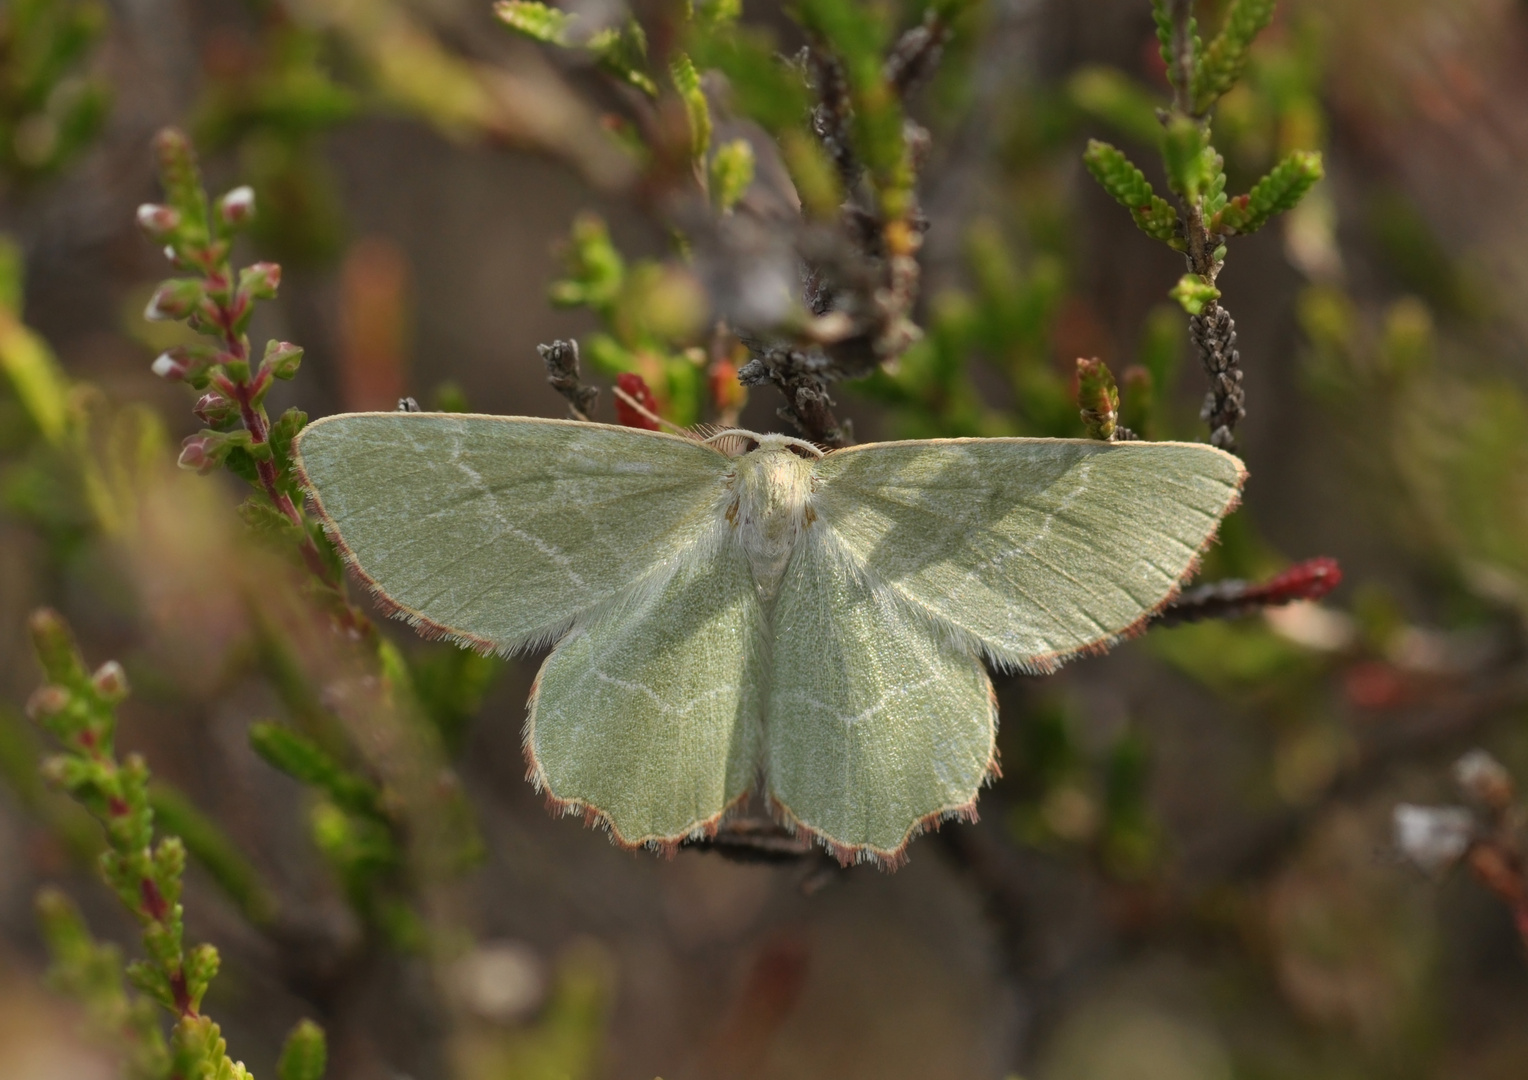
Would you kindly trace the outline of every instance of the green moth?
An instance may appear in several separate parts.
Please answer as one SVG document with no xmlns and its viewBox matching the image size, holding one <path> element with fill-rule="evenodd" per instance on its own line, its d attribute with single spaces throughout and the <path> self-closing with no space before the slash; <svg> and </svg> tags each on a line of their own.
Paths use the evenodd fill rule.
<svg viewBox="0 0 1528 1080">
<path fill-rule="evenodd" d="M 1237 498 L 1245 474 L 1239 459 L 1207 445 L 1014 438 L 930 440 L 868 444 L 825 453 L 801 439 L 732 430 L 704 438 L 574 421 L 432 413 L 353 413 L 311 423 L 296 442 L 300 469 L 317 511 L 349 562 L 391 611 L 426 633 L 505 654 L 556 643 L 534 683 L 524 737 L 531 779 L 557 807 L 606 823 L 618 844 L 666 849 L 710 833 L 758 784 L 781 822 L 816 837 L 841 860 L 898 864 L 911 837 L 947 817 L 973 817 L 978 788 L 995 773 L 996 704 L 985 665 L 1041 673 L 1080 653 L 1100 651 L 1137 629 L 1173 595 Z"/>
</svg>

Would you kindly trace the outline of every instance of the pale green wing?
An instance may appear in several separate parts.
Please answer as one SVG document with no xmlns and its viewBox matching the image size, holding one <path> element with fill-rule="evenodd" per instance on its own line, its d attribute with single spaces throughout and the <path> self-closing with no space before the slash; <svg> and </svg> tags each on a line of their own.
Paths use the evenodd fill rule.
<svg viewBox="0 0 1528 1080">
<path fill-rule="evenodd" d="M 534 780 L 558 806 L 605 819 L 621 844 L 666 846 L 713 830 L 723 811 L 752 788 L 759 766 L 766 641 L 764 620 L 746 556 L 722 527 L 680 556 L 672 573 L 663 571 L 575 627 L 544 663 L 531 698 L 525 742 Z"/>
<path fill-rule="evenodd" d="M 576 614 L 606 600 L 692 541 L 711 521 L 728 458 L 693 440 L 638 429 L 543 419 L 431 413 L 361 413 L 331 416 L 309 425 L 296 441 L 300 467 L 319 512 L 355 568 L 410 621 L 470 643 L 506 651 L 548 640 L 567 627 Z"/>
<path fill-rule="evenodd" d="M 1173 595 L 1239 494 L 1244 471 L 1239 459 L 1207 445 L 1012 438 L 869 444 L 831 453 L 818 464 L 814 510 L 873 579 L 975 640 L 996 662 L 1029 670 L 1049 670 L 1069 654 L 1105 645 L 1136 628 Z"/>
<path fill-rule="evenodd" d="M 994 766 L 996 706 L 987 674 L 975 653 L 888 590 L 869 584 L 832 535 L 815 528 L 803 535 L 782 583 L 773 615 L 772 669 L 766 728 L 765 773 L 771 799 L 787 821 L 820 837 L 843 863 L 866 857 L 895 864 L 907 842 L 924 826 L 945 817 L 972 814 L 978 788 Z"/>
</svg>

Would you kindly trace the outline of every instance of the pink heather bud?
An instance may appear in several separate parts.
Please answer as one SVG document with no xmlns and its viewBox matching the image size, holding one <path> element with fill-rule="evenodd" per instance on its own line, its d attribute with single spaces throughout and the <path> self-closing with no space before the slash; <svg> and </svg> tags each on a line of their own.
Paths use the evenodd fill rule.
<svg viewBox="0 0 1528 1080">
<path fill-rule="evenodd" d="M 276 295 L 281 279 L 281 268 L 279 264 L 268 262 L 260 262 L 245 268 L 240 274 L 239 291 L 249 297 L 256 299 L 273 299 Z"/>
<path fill-rule="evenodd" d="M 215 468 L 217 463 L 212 454 L 211 440 L 203 436 L 189 436 L 183 441 L 182 449 L 177 461 L 179 467 L 204 473 L 208 472 Z"/>
<path fill-rule="evenodd" d="M 92 681 L 97 692 L 104 700 L 112 703 L 119 702 L 127 696 L 129 691 L 127 679 L 124 670 L 117 661 L 113 660 L 103 664 L 92 676 Z"/>
<path fill-rule="evenodd" d="M 164 242 L 178 227 L 181 220 L 179 212 L 168 206 L 147 203 L 139 206 L 137 213 L 138 224 L 151 239 L 157 242 Z"/>
<path fill-rule="evenodd" d="M 57 715 L 64 711 L 69 706 L 71 699 L 70 691 L 56 684 L 47 684 L 38 688 L 30 697 L 26 706 L 27 715 L 33 720 L 38 722 Z"/>
<path fill-rule="evenodd" d="M 193 414 L 210 427 L 216 427 L 226 421 L 237 412 L 237 404 L 216 391 L 205 393 L 193 406 Z"/>
<path fill-rule="evenodd" d="M 170 321 L 184 319 L 193 313 L 203 296 L 203 289 L 200 282 L 190 279 L 172 279 L 161 284 L 156 290 L 145 309 L 144 318 L 150 321 Z"/>
<path fill-rule="evenodd" d="M 160 354 L 151 365 L 151 371 L 157 376 L 174 381 L 182 381 L 189 371 L 189 367 L 183 354 L 178 354 L 176 350 L 171 350 Z"/>
<path fill-rule="evenodd" d="M 219 202 L 218 207 L 221 218 L 228 225 L 235 228 L 244 226 L 254 217 L 255 196 L 252 188 L 246 185 L 235 188 L 224 195 Z"/>
</svg>

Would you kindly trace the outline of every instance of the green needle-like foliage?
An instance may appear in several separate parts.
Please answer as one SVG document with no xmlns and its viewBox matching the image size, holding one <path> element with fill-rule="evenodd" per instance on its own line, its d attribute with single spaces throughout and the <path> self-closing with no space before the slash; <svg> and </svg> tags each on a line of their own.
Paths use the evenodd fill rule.
<svg viewBox="0 0 1528 1080">
<path fill-rule="evenodd" d="M 1255 232 L 1276 215 L 1296 206 L 1313 185 L 1324 176 L 1324 168 L 1320 153 L 1312 151 L 1294 151 L 1285 157 L 1246 194 L 1230 199 L 1212 223 L 1212 229 L 1220 232 L 1243 235 Z"/>
<path fill-rule="evenodd" d="M 712 158 L 710 169 L 710 186 L 712 201 L 720 213 L 730 212 L 742 198 L 753 181 L 755 172 L 755 158 L 752 146 L 746 139 L 738 138 L 719 146 Z"/>
<path fill-rule="evenodd" d="M 571 26 L 576 22 L 576 16 L 534 0 L 502 0 L 494 6 L 495 13 L 502 22 L 524 35 L 540 42 L 568 47 L 573 44 L 569 31 Z"/>
<path fill-rule="evenodd" d="M 1098 440 L 1109 441 L 1115 437 L 1119 410 L 1119 394 L 1113 374 L 1103 360 L 1079 358 L 1077 362 L 1078 403 L 1087 437 Z"/>
<path fill-rule="evenodd" d="M 1204 115 L 1241 77 L 1253 40 L 1272 21 L 1276 0 L 1232 0 L 1221 30 L 1202 51 L 1195 49 L 1198 56 L 1192 89 L 1192 105 L 1195 115 Z"/>
<path fill-rule="evenodd" d="M 54 989 L 82 1005 L 93 1035 L 122 1052 L 125 1075 L 131 1080 L 163 1080 L 169 1073 L 170 1055 L 152 1001 L 125 991 L 121 953 L 115 946 L 95 941 L 74 903 L 58 889 L 42 889 L 35 903 L 42 936 L 52 960 L 48 978 Z"/>
<path fill-rule="evenodd" d="M 82 1001 L 96 1026 L 125 1051 L 130 1077 L 145 1080 L 194 1077 L 200 1080 L 249 1080 L 244 1066 L 230 1059 L 218 1026 L 200 1012 L 202 1000 L 219 967 L 219 953 L 209 944 L 185 947 L 181 895 L 187 848 L 177 835 L 155 837 L 155 814 L 149 792 L 149 769 L 136 754 L 120 762 L 115 752 L 116 708 L 129 694 L 125 674 L 114 660 L 90 673 L 60 615 L 41 609 L 29 622 L 34 649 L 47 681 L 29 701 L 28 712 L 60 742 L 63 751 L 44 762 L 43 773 L 86 807 L 104 827 L 108 845 L 100 860 L 101 874 L 139 924 L 147 958 L 122 967 L 116 949 L 95 943 L 69 900 L 54 892 L 44 892 L 37 902 L 43 933 L 53 955 L 54 985 Z M 148 1001 L 155 1001 L 177 1019 L 167 1047 Z M 145 997 L 130 996 L 123 984 L 124 975 Z"/>
<path fill-rule="evenodd" d="M 357 776 L 336 762 L 315 743 L 299 734 L 274 723 L 260 723 L 252 726 L 249 732 L 250 745 L 267 763 L 305 784 L 322 790 L 338 805 L 352 812 L 383 820 L 381 794 L 375 786 Z"/>
<path fill-rule="evenodd" d="M 670 62 L 670 71 L 674 86 L 684 104 L 691 132 L 691 155 L 697 163 L 703 162 L 709 149 L 712 129 L 709 107 L 700 84 L 700 76 L 690 58 L 682 52 L 675 53 Z"/>
<path fill-rule="evenodd" d="M 1200 275 L 1189 273 L 1182 276 L 1169 295 L 1178 302 L 1189 315 L 1196 316 L 1202 313 L 1206 305 L 1220 297 L 1220 290 L 1208 282 Z"/>
<path fill-rule="evenodd" d="M 311 1021 L 303 1019 L 289 1034 L 277 1064 L 277 1074 L 280 1080 L 322 1080 L 326 1068 L 327 1054 L 326 1040 L 323 1030 Z"/>
<path fill-rule="evenodd" d="M 1115 200 L 1128 209 L 1139 228 L 1146 234 L 1167 244 L 1177 250 L 1183 250 L 1184 245 L 1177 212 L 1170 204 L 1156 194 L 1142 172 L 1116 146 L 1097 140 L 1090 140 L 1083 160 L 1090 173 Z"/>
<path fill-rule="evenodd" d="M 106 84 L 82 71 L 107 25 L 106 5 L 91 0 L 10 0 L 0 8 L 0 167 L 24 182 L 55 174 L 87 145 L 104 122 L 110 99 Z"/>
<path fill-rule="evenodd" d="M 620 27 L 609 27 L 590 33 L 580 25 L 580 17 L 533 0 L 502 0 L 494 6 L 495 14 L 505 25 L 534 40 L 563 47 L 583 50 L 608 72 L 653 97 L 658 95 L 658 86 L 646 70 L 646 36 L 640 25 L 632 18 Z"/>
</svg>

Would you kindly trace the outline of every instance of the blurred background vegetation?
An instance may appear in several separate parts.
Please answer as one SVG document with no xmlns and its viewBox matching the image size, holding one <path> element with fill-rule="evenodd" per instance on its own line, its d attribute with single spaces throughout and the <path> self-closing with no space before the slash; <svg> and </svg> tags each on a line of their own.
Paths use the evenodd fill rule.
<svg viewBox="0 0 1528 1080">
<path fill-rule="evenodd" d="M 1230 247 L 1216 285 L 1236 318 L 1248 413 L 1236 434 L 1252 480 L 1202 578 L 1261 578 L 1318 554 L 1340 559 L 1346 584 L 1328 601 L 1164 629 L 1047 678 L 1000 677 L 1002 781 L 981 796 L 982 821 L 918 840 L 896 875 L 808 858 L 749 864 L 690 849 L 665 862 L 548 815 L 523 778 L 519 723 L 538 657 L 502 663 L 421 641 L 300 564 L 300 534 L 264 512 L 242 447 L 211 477 L 175 469 L 176 445 L 206 426 L 150 365 L 197 340 L 180 322 L 143 320 L 166 264 L 134 220 L 140 203 L 164 201 L 151 142 L 170 123 L 195 139 L 212 194 L 249 184 L 258 211 L 232 259 L 281 263 L 281 295 L 255 308 L 249 335 L 303 346 L 264 401 L 275 418 L 395 405 L 565 416 L 535 346 L 576 337 L 591 382 L 641 388 L 664 418 L 785 430 L 775 387 L 737 385 L 749 351 L 694 316 L 699 304 L 754 310 L 781 215 L 826 218 L 838 204 L 831 161 L 801 133 L 802 81 L 750 60 L 799 48 L 803 31 L 774 3 L 743 4 L 741 47 L 705 36 L 738 15 L 729 4 L 579 3 L 575 19 L 474 0 L 0 0 L 0 1077 L 166 1076 L 175 1052 L 220 1062 L 216 1048 L 151 1045 L 159 1021 L 124 994 L 118 954 L 150 960 L 133 982 L 177 1009 L 173 973 L 204 962 L 143 894 L 104 887 L 95 864 L 133 868 L 142 806 L 185 847 L 185 936 L 222 954 L 201 1006 L 256 1077 L 316 1078 L 304 1017 L 325 1029 L 331 1078 L 1029 1077 L 1050 1080 L 1514 1080 L 1528 1073 L 1528 966 L 1512 912 L 1466 872 L 1421 873 L 1394 845 L 1394 806 L 1456 800 L 1448 764 L 1474 745 L 1528 775 L 1528 258 L 1528 9 L 1510 0 L 1284 0 L 1213 116 L 1228 192 L 1245 192 L 1291 151 L 1322 151 L 1326 175 L 1294 209 Z M 906 316 L 924 332 L 891 363 L 831 391 L 856 438 L 1083 433 L 1073 382 L 1078 357 L 1102 357 L 1120 379 L 1122 423 L 1148 438 L 1207 438 L 1174 251 L 1141 233 L 1083 166 L 1090 138 L 1115 143 L 1166 193 L 1158 148 L 1169 91 L 1148 0 L 993 0 L 932 9 L 952 30 L 942 61 L 908 107 L 930 134 L 911 199 L 900 159 L 859 131 L 878 211 L 927 217 Z M 812 2 L 805 23 L 826 34 L 918 26 L 924 5 Z M 43 604 L 73 625 L 85 667 L 51 620 L 28 625 Z M 179 890 L 174 848 L 142 873 Z M 153 774 L 98 754 L 113 738 Z M 1197 5 L 1207 40 L 1230 4 Z M 857 116 L 892 119 L 864 84 Z M 731 106 L 707 70 L 732 74 Z M 680 41 L 702 74 L 672 62 Z"/>
</svg>

